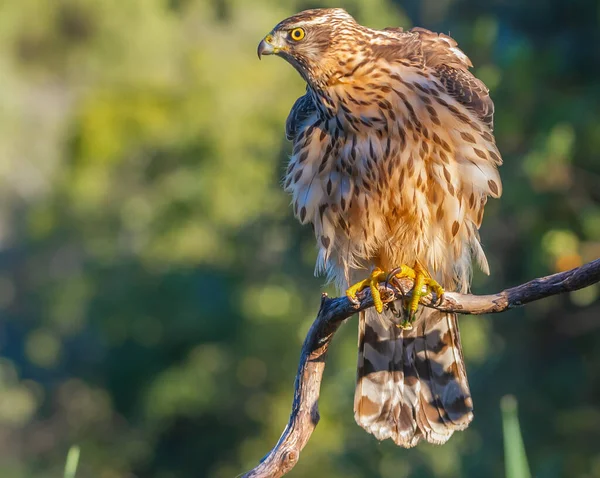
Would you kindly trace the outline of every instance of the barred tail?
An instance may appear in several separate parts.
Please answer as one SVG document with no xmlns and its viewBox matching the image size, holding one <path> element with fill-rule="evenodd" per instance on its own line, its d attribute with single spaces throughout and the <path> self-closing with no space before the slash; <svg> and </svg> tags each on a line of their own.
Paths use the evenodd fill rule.
<svg viewBox="0 0 600 478">
<path fill-rule="evenodd" d="M 424 307 L 419 310 L 412 330 L 403 330 L 395 325 L 399 320 L 388 310 L 379 315 L 373 308 L 361 313 L 359 320 L 359 341 L 358 372 L 354 408 L 357 423 L 380 440 L 391 438 L 396 444 L 408 448 L 416 445 L 422 437 L 430 443 L 444 444 L 456 430 L 466 429 L 472 419 L 472 404 L 461 347 L 456 314 L 448 314 Z"/>
</svg>

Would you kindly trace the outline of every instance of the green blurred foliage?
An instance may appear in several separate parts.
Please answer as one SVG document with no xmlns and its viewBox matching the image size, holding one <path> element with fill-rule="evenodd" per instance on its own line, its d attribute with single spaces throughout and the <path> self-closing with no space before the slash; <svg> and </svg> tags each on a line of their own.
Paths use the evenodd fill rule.
<svg viewBox="0 0 600 478">
<path fill-rule="evenodd" d="M 344 6 L 362 22 L 374 27 L 419 25 L 452 34 L 473 60 L 476 73 L 490 85 L 496 104 L 496 134 L 503 156 L 504 197 L 488 204 L 482 235 L 492 269 L 491 277 L 476 275 L 473 289 L 484 294 L 600 257 L 600 3 L 596 0 L 503 1 L 451 0 L 364 1 L 185 0 L 7 0 L 0 5 L 0 475 L 7 478 L 61 476 L 68 449 L 75 443 L 81 448 L 77 477 L 232 477 L 253 466 L 276 441 L 288 418 L 300 345 L 318 307 L 323 280 L 312 277 L 315 249 L 311 231 L 295 224 L 279 183 L 290 146 L 283 138 L 285 114 L 303 90 L 303 83 L 290 66 L 275 58 L 258 63 L 255 51 L 258 41 L 281 19 L 309 6 Z M 356 319 L 343 326 L 332 346 L 322 390 L 321 421 L 291 477 L 499 477 L 504 475 L 500 398 L 509 393 L 519 398 L 521 427 L 534 477 L 600 477 L 600 290 L 597 286 L 565 296 L 556 297 L 495 317 L 460 319 L 476 413 L 473 424 L 441 448 L 423 444 L 410 451 L 377 441 L 354 424 L 352 410 L 356 355 Z"/>
</svg>

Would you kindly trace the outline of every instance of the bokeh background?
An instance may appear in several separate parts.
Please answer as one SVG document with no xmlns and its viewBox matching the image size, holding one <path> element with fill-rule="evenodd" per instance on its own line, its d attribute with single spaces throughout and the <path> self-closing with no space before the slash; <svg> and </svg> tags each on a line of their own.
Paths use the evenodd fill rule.
<svg viewBox="0 0 600 478">
<path fill-rule="evenodd" d="M 316 252 L 312 232 L 296 224 L 279 184 L 290 147 L 282 134 L 287 111 L 303 90 L 302 81 L 289 65 L 277 58 L 256 59 L 256 44 L 278 21 L 304 8 L 342 5 L 361 22 L 373 27 L 418 25 L 452 34 L 476 65 L 474 72 L 490 86 L 496 105 L 496 135 L 503 157 L 504 197 L 487 205 L 482 237 L 492 268 L 491 278 L 476 274 L 473 288 L 476 293 L 491 292 L 600 257 L 600 5 L 599 0 L 343 0 L 333 1 L 221 0 L 5 0 L 0 3 L 0 477 L 60 477 L 70 445 L 82 447 L 78 477 L 111 478 L 230 478 L 252 467 L 275 443 L 288 419 L 300 345 L 318 307 L 323 280 L 312 275 Z M 356 354 L 356 318 L 344 325 L 332 344 L 320 402 L 322 419 L 291 477 L 500 477 L 504 475 L 500 398 L 515 394 L 529 461 L 535 477 L 600 477 L 600 288 L 596 286 L 564 296 L 554 297 L 502 315 L 461 319 L 461 331 L 476 410 L 474 424 L 441 448 L 423 444 L 410 451 L 377 441 L 354 424 L 352 409 Z"/>
</svg>

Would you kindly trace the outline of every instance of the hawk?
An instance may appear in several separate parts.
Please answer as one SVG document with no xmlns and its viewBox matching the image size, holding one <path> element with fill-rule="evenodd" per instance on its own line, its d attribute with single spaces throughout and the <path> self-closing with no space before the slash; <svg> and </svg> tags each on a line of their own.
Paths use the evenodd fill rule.
<svg viewBox="0 0 600 478">
<path fill-rule="evenodd" d="M 471 423 L 473 406 L 466 374 L 456 314 L 416 306 L 425 288 L 442 294 L 444 290 L 468 291 L 473 258 L 485 273 L 490 273 L 478 234 L 487 198 L 502 195 L 498 167 L 502 161 L 493 136 L 493 103 L 483 82 L 468 71 L 472 64 L 451 37 L 421 28 L 372 30 L 357 23 L 343 8 L 307 10 L 282 21 L 258 44 L 258 55 L 278 55 L 292 64 L 306 82 L 306 93 L 295 102 L 286 123 L 286 136 L 294 144 L 283 188 L 292 195 L 293 212 L 302 224 L 313 224 L 319 250 L 315 273 L 325 272 L 354 301 L 358 291 L 370 286 L 376 307 L 359 314 L 359 350 L 354 412 L 357 423 L 380 440 L 390 438 L 398 445 L 411 448 L 421 440 L 443 445 L 456 430 L 462 430 Z M 396 275 L 415 278 L 415 292 L 409 304 L 383 304 L 377 286 L 392 269 Z"/>
</svg>

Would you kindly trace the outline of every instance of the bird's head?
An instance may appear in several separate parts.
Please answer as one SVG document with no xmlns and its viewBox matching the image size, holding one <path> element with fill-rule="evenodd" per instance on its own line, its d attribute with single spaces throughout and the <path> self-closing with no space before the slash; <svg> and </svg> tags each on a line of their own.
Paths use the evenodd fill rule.
<svg viewBox="0 0 600 478">
<path fill-rule="evenodd" d="M 258 53 L 259 59 L 264 55 L 278 55 L 293 65 L 305 80 L 313 86 L 321 86 L 326 85 L 333 73 L 345 65 L 344 56 L 350 53 L 336 47 L 352 37 L 356 37 L 362 27 L 344 10 L 340 8 L 314 9 L 301 12 L 280 22 L 260 43 L 258 47 Z"/>
</svg>

